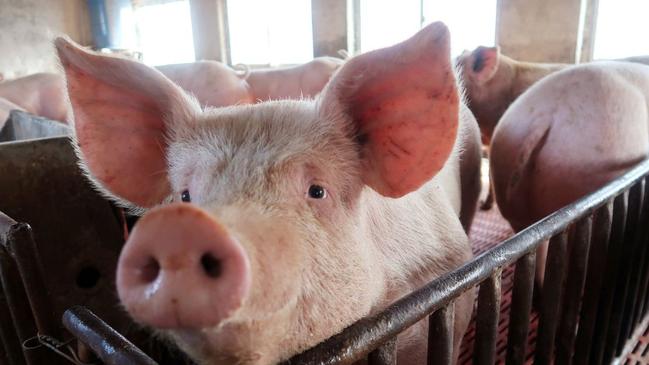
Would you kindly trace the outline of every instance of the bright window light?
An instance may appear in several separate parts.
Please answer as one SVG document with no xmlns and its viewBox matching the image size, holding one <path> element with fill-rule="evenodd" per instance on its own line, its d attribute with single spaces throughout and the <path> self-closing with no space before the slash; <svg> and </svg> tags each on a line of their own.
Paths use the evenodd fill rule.
<svg viewBox="0 0 649 365">
<path fill-rule="evenodd" d="M 185 0 L 152 5 L 148 5 L 136 8 L 135 13 L 140 49 L 143 55 L 143 62 L 149 65 L 160 65 L 193 62 L 195 58 L 189 1 Z"/>
<path fill-rule="evenodd" d="M 390 0 L 361 0 L 361 12 L 360 16 L 361 32 L 361 51 L 365 52 L 378 48 L 389 46 L 404 40 L 411 36 L 423 26 L 435 21 L 441 20 L 449 27 L 451 34 L 452 48 L 451 52 L 453 56 L 457 56 L 465 49 L 472 49 L 480 45 L 494 46 L 495 38 L 497 0 L 404 0 L 397 2 Z"/>
<path fill-rule="evenodd" d="M 646 38 L 649 33 L 649 23 L 647 20 L 647 14 L 649 14 L 649 1 L 645 0 L 599 0 L 599 6 L 598 10 L 593 59 L 610 59 L 649 54 L 649 43 Z"/>
<path fill-rule="evenodd" d="M 237 0 L 227 2 L 230 40 L 231 58 L 233 64 L 273 65 L 305 63 L 313 58 L 311 1 L 301 0 Z"/>
</svg>

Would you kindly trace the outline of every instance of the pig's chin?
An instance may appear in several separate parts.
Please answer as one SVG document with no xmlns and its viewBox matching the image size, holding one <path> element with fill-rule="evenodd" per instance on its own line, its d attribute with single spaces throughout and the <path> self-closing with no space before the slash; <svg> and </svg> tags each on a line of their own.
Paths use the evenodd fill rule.
<svg viewBox="0 0 649 365">
<path fill-rule="evenodd" d="M 282 346 L 291 333 L 291 328 L 296 310 L 297 299 L 289 301 L 276 312 L 252 316 L 246 313 L 245 309 L 236 312 L 232 317 L 215 327 L 198 329 L 192 329 L 188 328 L 162 331 L 163 336 L 170 338 L 195 361 L 200 364 L 253 364 L 258 365 L 273 364 L 290 355 L 286 353 L 286 346 Z"/>
</svg>

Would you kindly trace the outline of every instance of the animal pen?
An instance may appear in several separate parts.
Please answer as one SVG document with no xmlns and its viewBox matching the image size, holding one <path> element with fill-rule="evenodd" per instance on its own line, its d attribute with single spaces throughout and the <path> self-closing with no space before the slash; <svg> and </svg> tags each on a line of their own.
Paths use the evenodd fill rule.
<svg viewBox="0 0 649 365">
<path fill-rule="evenodd" d="M 288 360 L 282 364 L 350 364 L 366 359 L 368 364 L 396 364 L 396 337 L 410 326 L 423 319 L 429 320 L 428 364 L 449 364 L 452 358 L 452 300 L 468 289 L 479 286 L 474 318 L 463 341 L 459 364 L 531 363 L 540 364 L 642 364 L 641 356 L 649 350 L 649 245 L 649 162 L 644 162 L 597 191 L 561 209 L 514 236 L 496 209 L 478 213 L 470 235 L 476 258 L 406 296 L 379 313 L 356 322 L 341 333 Z M 0 135 L 0 277 L 2 285 L 0 296 L 0 364 L 165 364 L 192 363 L 179 352 L 155 340 L 150 333 L 131 322 L 119 307 L 112 278 L 127 229 L 124 212 L 99 196 L 81 173 L 65 127 L 15 111 Z M 541 291 L 534 293 L 535 254 L 537 246 L 550 239 L 545 283 Z"/>
</svg>

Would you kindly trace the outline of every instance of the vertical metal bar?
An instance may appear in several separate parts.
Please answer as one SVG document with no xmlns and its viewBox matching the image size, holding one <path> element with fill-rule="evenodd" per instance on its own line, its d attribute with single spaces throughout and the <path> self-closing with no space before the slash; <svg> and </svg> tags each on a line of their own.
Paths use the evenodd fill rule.
<svg viewBox="0 0 649 365">
<path fill-rule="evenodd" d="M 628 213 L 625 236 L 625 242 L 621 259 L 620 274 L 614 298 L 613 311 L 611 319 L 611 329 L 607 341 L 607 352 L 605 352 L 605 358 L 612 357 L 621 352 L 628 337 L 631 333 L 630 324 L 632 317 L 632 310 L 638 279 L 638 275 L 636 267 L 640 266 L 638 254 L 640 250 L 639 236 L 641 229 L 639 222 L 641 217 L 642 203 L 644 192 L 642 180 L 631 187 L 629 194 Z"/>
<path fill-rule="evenodd" d="M 554 355 L 554 342 L 558 324 L 562 300 L 562 296 L 565 279 L 565 273 L 567 269 L 567 240 L 568 232 L 564 231 L 551 238 L 549 243 L 548 254 L 545 270 L 546 273 L 542 291 L 542 302 L 535 355 L 535 364 L 550 364 Z"/>
<path fill-rule="evenodd" d="M 500 312 L 501 294 L 501 276 L 502 272 L 499 268 L 491 277 L 487 279 L 480 285 L 476 318 L 476 328 L 475 345 L 473 357 L 473 363 L 477 365 L 490 365 L 495 363 L 499 316 Z"/>
<path fill-rule="evenodd" d="M 19 342 L 8 305 L 0 282 L 0 340 L 2 345 L 0 349 L 0 356 L 4 350 L 8 365 L 9 364 L 14 365 L 20 365 L 25 364 L 25 360 L 20 342 Z M 1 260 L 0 265 L 2 265 Z"/>
<path fill-rule="evenodd" d="M 570 259 L 568 267 L 568 273 L 564 297 L 562 314 L 558 332 L 556 355 L 556 363 L 561 364 L 570 364 L 572 360 L 573 347 L 575 343 L 578 319 L 582 294 L 584 287 L 588 259 L 591 240 L 592 216 L 588 216 L 578 222 L 575 228 L 573 238 L 570 244 Z"/>
<path fill-rule="evenodd" d="M 611 229 L 612 203 L 611 201 L 604 206 L 598 209 L 594 217 L 592 228 L 592 236 L 586 278 L 582 300 L 582 309 L 580 315 L 573 362 L 574 364 L 583 365 L 589 364 L 590 354 L 593 335 L 598 306 L 598 301 L 604 273 L 603 269 L 606 262 L 607 253 L 606 251 Z"/>
<path fill-rule="evenodd" d="M 15 264 L 4 245 L 0 245 L 0 280 L 5 293 L 13 324 L 14 324 L 18 340 L 21 344 L 33 337 L 37 334 L 36 326 L 23 285 L 21 278 Z M 23 351 L 25 359 L 28 364 L 46 364 L 48 358 L 52 354 L 42 347 Z"/>
<path fill-rule="evenodd" d="M 39 334 L 52 336 L 56 338 L 63 338 L 63 333 L 58 320 L 52 316 L 51 303 L 51 297 L 48 289 L 45 284 L 41 261 L 35 245 L 31 228 L 28 224 L 20 223 L 12 228 L 10 235 L 14 238 L 9 243 L 10 253 L 15 260 L 26 291 Z"/>
<path fill-rule="evenodd" d="M 515 271 L 510 314 L 510 319 L 508 335 L 508 342 L 506 360 L 506 365 L 524 364 L 525 358 L 530 312 L 532 304 L 536 261 L 536 251 L 527 254 L 518 260 Z"/>
<path fill-rule="evenodd" d="M 368 365 L 397 365 L 397 338 L 395 337 L 386 342 L 381 346 L 368 354 Z"/>
<path fill-rule="evenodd" d="M 449 303 L 432 314 L 429 318 L 427 365 L 451 364 L 453 357 L 453 337 L 454 307 L 453 303 Z"/>
<path fill-rule="evenodd" d="M 645 189 L 644 194 L 643 213 L 639 225 L 641 228 L 640 244 L 642 249 L 640 253 L 640 265 L 639 270 L 640 276 L 637 296 L 632 325 L 637 325 L 643 320 L 645 313 L 645 298 L 647 294 L 647 289 L 649 285 L 649 211 L 649 177 L 644 180 Z"/>
<path fill-rule="evenodd" d="M 595 364 L 610 363 L 611 359 L 604 357 L 605 351 L 608 347 L 607 338 L 613 306 L 613 302 L 615 290 L 624 243 L 624 238 L 627 210 L 627 194 L 624 193 L 617 196 L 614 201 L 613 216 L 613 220 L 608 248 L 606 265 L 603 269 L 604 273 L 604 277 L 598 310 L 598 314 L 595 323 L 595 331 L 592 345 L 591 364 Z"/>
<path fill-rule="evenodd" d="M 62 320 L 65 327 L 77 338 L 89 346 L 100 359 L 107 365 L 157 365 L 157 363 L 145 354 L 143 352 L 86 308 L 78 306 L 75 306 L 64 312 Z"/>
<path fill-rule="evenodd" d="M 347 6 L 347 0 L 311 0 L 312 25 L 313 53 L 313 57 L 328 56 L 337 56 L 339 50 L 347 50 L 348 45 Z"/>
</svg>

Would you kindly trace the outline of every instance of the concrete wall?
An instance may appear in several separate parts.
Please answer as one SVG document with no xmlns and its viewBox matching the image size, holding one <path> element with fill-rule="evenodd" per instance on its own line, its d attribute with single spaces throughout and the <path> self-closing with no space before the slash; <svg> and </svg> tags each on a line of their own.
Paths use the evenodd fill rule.
<svg viewBox="0 0 649 365">
<path fill-rule="evenodd" d="M 4 74 L 5 78 L 11 78 L 41 71 L 57 71 L 55 54 L 51 45 L 51 40 L 55 35 L 66 34 L 74 40 L 87 46 L 91 41 L 90 23 L 85 0 L 0 0 L 0 73 Z"/>
<path fill-rule="evenodd" d="M 582 0 L 499 0 L 497 32 L 496 41 L 500 46 L 503 53 L 516 59 L 538 62 L 555 62 L 574 63 L 577 52 L 582 50 L 579 29 Z"/>
</svg>

